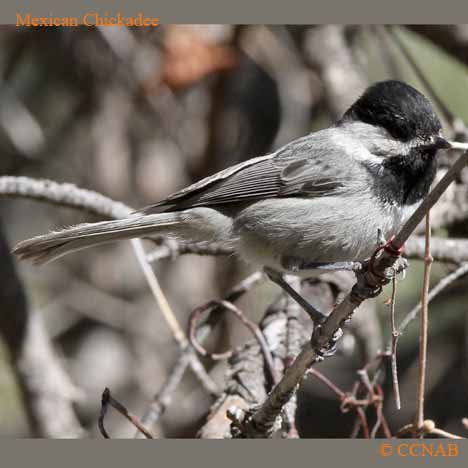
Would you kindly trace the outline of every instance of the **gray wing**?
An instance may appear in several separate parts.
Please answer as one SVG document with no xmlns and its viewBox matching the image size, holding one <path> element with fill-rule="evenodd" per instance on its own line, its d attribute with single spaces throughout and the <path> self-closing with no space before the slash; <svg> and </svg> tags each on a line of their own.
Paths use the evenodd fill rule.
<svg viewBox="0 0 468 468">
<path fill-rule="evenodd" d="M 273 154 L 252 159 L 234 166 L 202 180 L 172 195 L 160 202 L 145 208 L 141 212 L 148 214 L 157 212 L 163 209 L 168 211 L 185 209 L 200 206 L 209 206 L 252 201 L 273 197 L 292 197 L 296 196 L 309 197 L 323 196 L 338 190 L 349 177 L 345 162 L 349 157 L 342 149 L 323 138 L 317 138 L 321 131 L 294 141 Z"/>
</svg>

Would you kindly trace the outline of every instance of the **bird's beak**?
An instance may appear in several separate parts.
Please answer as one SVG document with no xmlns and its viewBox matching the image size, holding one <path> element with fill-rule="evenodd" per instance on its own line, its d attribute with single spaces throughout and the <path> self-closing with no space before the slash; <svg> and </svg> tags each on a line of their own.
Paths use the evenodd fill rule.
<svg viewBox="0 0 468 468">
<path fill-rule="evenodd" d="M 442 136 L 439 135 L 434 138 L 433 145 L 438 149 L 451 149 L 452 147 L 452 143 L 447 140 Z"/>
</svg>

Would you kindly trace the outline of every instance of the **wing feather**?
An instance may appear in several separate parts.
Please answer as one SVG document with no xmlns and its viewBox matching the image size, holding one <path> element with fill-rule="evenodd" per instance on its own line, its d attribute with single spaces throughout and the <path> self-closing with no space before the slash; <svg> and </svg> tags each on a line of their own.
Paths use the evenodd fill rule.
<svg viewBox="0 0 468 468">
<path fill-rule="evenodd" d="M 160 202 L 143 209 L 142 212 L 146 214 L 154 213 L 163 209 L 167 211 L 187 209 L 193 207 L 219 205 L 258 200 L 273 197 L 311 197 L 324 196 L 338 190 L 349 176 L 343 161 L 348 156 L 342 148 L 333 145 L 315 136 L 323 132 L 318 132 L 290 143 L 274 154 L 252 159 L 227 169 L 202 180 L 172 195 Z"/>
</svg>

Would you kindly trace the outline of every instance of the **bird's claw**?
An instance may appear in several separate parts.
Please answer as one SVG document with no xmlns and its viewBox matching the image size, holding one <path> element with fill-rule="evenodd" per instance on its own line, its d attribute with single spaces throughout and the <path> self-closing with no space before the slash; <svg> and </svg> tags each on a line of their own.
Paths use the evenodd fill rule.
<svg viewBox="0 0 468 468">
<path fill-rule="evenodd" d="M 318 360 L 322 360 L 327 357 L 333 356 L 337 350 L 337 344 L 339 340 L 343 335 L 343 331 L 340 327 L 335 331 L 332 338 L 324 345 L 319 344 L 320 340 L 319 339 L 322 333 L 322 325 L 317 325 L 314 330 L 311 341 L 313 347 L 318 357 Z"/>
</svg>

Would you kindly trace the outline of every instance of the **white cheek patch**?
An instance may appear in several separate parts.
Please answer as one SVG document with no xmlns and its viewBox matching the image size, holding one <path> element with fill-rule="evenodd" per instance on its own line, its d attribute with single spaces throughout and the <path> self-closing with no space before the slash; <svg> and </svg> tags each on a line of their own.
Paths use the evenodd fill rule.
<svg viewBox="0 0 468 468">
<path fill-rule="evenodd" d="M 410 154 L 413 148 L 421 144 L 421 140 L 419 138 L 406 142 L 399 141 L 382 128 L 361 122 L 349 122 L 345 128 L 345 134 L 336 141 L 344 147 L 351 148 L 358 142 L 360 147 L 358 151 L 352 151 L 355 159 L 360 161 L 381 163 L 383 159 L 394 156 L 404 156 Z"/>
</svg>

